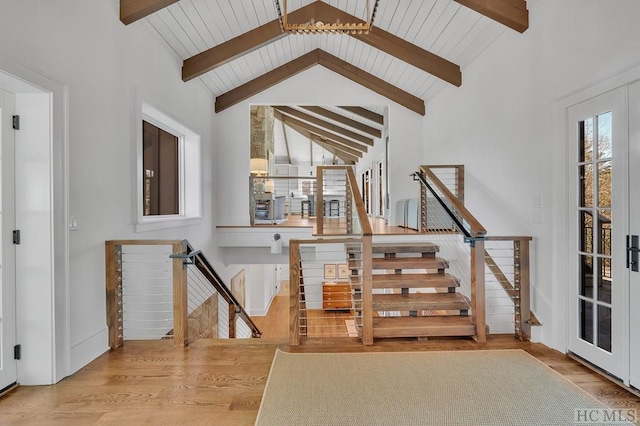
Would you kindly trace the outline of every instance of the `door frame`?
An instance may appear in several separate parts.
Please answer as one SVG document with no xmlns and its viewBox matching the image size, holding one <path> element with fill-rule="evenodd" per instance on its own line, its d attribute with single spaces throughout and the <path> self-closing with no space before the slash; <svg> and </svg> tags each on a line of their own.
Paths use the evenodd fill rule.
<svg viewBox="0 0 640 426">
<path fill-rule="evenodd" d="M 573 150 L 569 138 L 569 133 L 568 108 L 615 89 L 640 80 L 640 63 L 612 74 L 559 98 L 553 102 L 552 110 L 553 124 L 552 130 L 554 144 L 550 155 L 553 159 L 552 179 L 559 184 L 553 186 L 553 195 L 552 202 L 554 206 L 551 234 L 558 237 L 558 243 L 553 245 L 552 252 L 552 282 L 557 284 L 553 286 L 551 305 L 551 315 L 553 319 L 553 330 L 542 330 L 544 340 L 552 347 L 564 353 L 568 352 L 569 324 L 568 304 L 573 302 L 568 298 L 571 288 L 568 265 L 574 265 L 573 242 L 570 237 L 570 228 L 575 217 L 575 209 L 567 201 L 570 191 L 574 191 L 572 184 L 572 174 L 575 173 L 572 155 Z M 628 377 L 623 379 L 625 385 L 629 386 Z"/>
<path fill-rule="evenodd" d="M 70 304 L 69 271 L 68 198 L 68 88 L 44 75 L 29 69 L 0 55 L 0 87 L 17 95 L 31 93 L 40 93 L 48 97 L 47 110 L 40 110 L 46 118 L 49 131 L 49 157 L 47 167 L 50 172 L 48 176 L 51 199 L 48 218 L 42 222 L 51 231 L 46 234 L 48 256 L 50 263 L 48 278 L 50 299 L 43 302 L 52 308 L 45 313 L 29 311 L 25 301 L 17 301 L 16 310 L 22 312 L 29 312 L 29 319 L 37 328 L 48 344 L 43 344 L 45 351 L 30 355 L 23 352 L 23 358 L 18 365 L 18 382 L 22 384 L 54 384 L 71 373 Z M 20 318 L 17 318 L 18 336 L 20 332 Z"/>
</svg>

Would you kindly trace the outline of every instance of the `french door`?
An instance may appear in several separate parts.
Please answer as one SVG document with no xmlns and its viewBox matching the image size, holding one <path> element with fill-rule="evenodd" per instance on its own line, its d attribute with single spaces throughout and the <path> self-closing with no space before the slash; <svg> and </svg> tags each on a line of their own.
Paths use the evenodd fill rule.
<svg viewBox="0 0 640 426">
<path fill-rule="evenodd" d="M 633 257 L 628 244 L 633 240 L 630 236 L 640 234 L 640 220 L 630 212 L 640 212 L 640 192 L 637 188 L 640 177 L 640 128 L 632 131 L 640 117 L 640 85 L 636 84 L 616 89 L 569 108 L 568 113 L 569 132 L 568 138 L 572 161 L 570 168 L 573 183 L 570 198 L 574 225 L 570 230 L 572 247 L 571 274 L 569 300 L 569 350 L 579 356 L 619 378 L 638 387 L 638 362 L 640 355 L 638 336 L 640 319 L 637 312 L 640 306 L 639 272 L 634 272 Z"/>
<path fill-rule="evenodd" d="M 15 98 L 13 94 L 0 90 L 0 180 L 1 202 L 0 215 L 1 219 L 0 234 L 0 371 L 0 390 L 4 389 L 17 381 L 17 363 L 14 358 L 14 347 L 16 343 L 15 248 L 13 244 L 12 231 L 15 225 L 14 194 L 15 190 L 14 175 L 15 154 L 14 149 L 14 133 L 12 122 L 15 105 Z"/>
</svg>

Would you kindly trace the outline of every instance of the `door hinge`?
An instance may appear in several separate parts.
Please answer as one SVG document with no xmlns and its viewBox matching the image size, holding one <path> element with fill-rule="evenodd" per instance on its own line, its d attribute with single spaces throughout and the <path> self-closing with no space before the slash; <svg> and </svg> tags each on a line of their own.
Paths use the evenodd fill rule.
<svg viewBox="0 0 640 426">
<path fill-rule="evenodd" d="M 14 130 L 19 130 L 20 128 L 20 116 L 18 115 L 13 115 L 12 126 Z"/>
<path fill-rule="evenodd" d="M 21 345 L 19 344 L 14 346 L 14 360 L 20 360 L 21 358 Z"/>
<path fill-rule="evenodd" d="M 13 244 L 19 245 L 20 244 L 21 236 L 20 230 L 13 230 Z"/>
</svg>

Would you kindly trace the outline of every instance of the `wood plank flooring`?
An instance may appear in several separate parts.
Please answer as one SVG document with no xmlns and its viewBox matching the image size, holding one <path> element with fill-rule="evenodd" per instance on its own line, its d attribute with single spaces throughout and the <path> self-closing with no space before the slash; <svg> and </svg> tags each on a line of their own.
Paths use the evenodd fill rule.
<svg viewBox="0 0 640 426">
<path fill-rule="evenodd" d="M 380 339 L 372 346 L 365 347 L 355 338 L 339 338 L 324 336 L 308 339 L 299 347 L 289 347 L 287 343 L 288 311 L 288 297 L 278 296 L 273 301 L 267 316 L 253 318 L 264 333 L 262 339 L 238 340 L 198 340 L 185 349 L 173 347 L 172 341 L 127 341 L 122 348 L 106 353 L 72 376 L 53 386 L 20 387 L 0 399 L 0 425 L 253 425 L 276 348 L 291 352 L 378 352 L 523 349 L 604 403 L 613 408 L 634 408 L 640 412 L 640 398 L 568 357 L 541 344 L 517 341 L 512 335 L 490 335 L 486 343 L 479 344 L 469 339 L 435 338 L 427 340 L 405 339 Z M 519 403 L 515 395 L 514 406 Z"/>
</svg>

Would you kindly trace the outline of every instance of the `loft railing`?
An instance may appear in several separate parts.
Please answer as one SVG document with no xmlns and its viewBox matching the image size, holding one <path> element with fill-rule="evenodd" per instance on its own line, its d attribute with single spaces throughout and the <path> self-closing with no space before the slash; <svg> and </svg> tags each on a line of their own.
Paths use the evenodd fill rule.
<svg viewBox="0 0 640 426">
<path fill-rule="evenodd" d="M 359 336 L 365 345 L 373 345 L 372 276 L 372 231 L 352 168 L 348 166 L 320 166 L 317 171 L 318 187 L 316 195 L 317 205 L 317 233 L 321 238 L 309 240 L 290 240 L 290 345 L 299 345 L 302 338 L 309 336 L 309 320 L 306 310 L 310 303 L 310 298 L 315 294 L 312 290 L 314 283 L 317 290 L 315 296 L 320 292 L 322 283 L 326 276 L 323 269 L 325 264 L 336 266 L 339 261 L 332 260 L 328 262 L 318 256 L 318 248 L 328 244 L 341 246 L 341 258 L 349 271 L 343 282 L 349 285 L 350 308 L 346 309 L 353 313 L 353 319 L 359 330 Z M 337 199 L 339 195 L 338 188 L 344 187 L 344 198 L 341 210 L 342 218 L 333 218 L 341 221 L 342 232 L 331 231 L 332 237 L 325 230 L 325 220 L 324 203 L 329 186 L 325 183 L 329 174 L 334 182 L 344 181 L 330 188 L 330 193 Z M 305 257 L 305 248 L 311 246 L 314 251 L 315 256 Z M 334 278 L 340 273 L 333 269 Z M 322 272 L 315 274 L 309 272 L 314 270 Z M 336 232 L 344 235 L 335 236 Z"/>
<path fill-rule="evenodd" d="M 532 237 L 487 237 L 485 229 L 465 207 L 462 198 L 464 194 L 464 166 L 449 165 L 447 166 L 421 166 L 420 171 L 414 174 L 414 179 L 421 182 L 420 218 L 422 232 L 433 234 L 441 234 L 440 238 L 451 240 L 450 234 L 460 234 L 464 242 L 469 244 L 470 265 L 469 286 L 473 305 L 477 305 L 489 326 L 501 332 L 503 323 L 510 323 L 517 337 L 524 340 L 530 340 L 530 325 L 540 325 L 530 309 L 530 293 L 529 244 Z M 483 285 L 481 290 L 477 284 Z"/>
<path fill-rule="evenodd" d="M 107 322 L 109 333 L 109 344 L 112 349 L 119 347 L 127 340 L 173 338 L 175 346 L 186 346 L 188 342 L 201 337 L 223 338 L 246 337 L 260 337 L 260 332 L 244 309 L 224 283 L 203 254 L 196 250 L 185 240 L 119 240 L 105 242 Z M 196 268 L 187 268 L 190 264 Z"/>
</svg>

